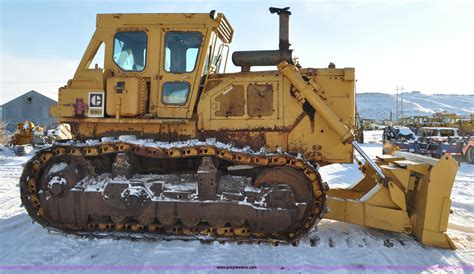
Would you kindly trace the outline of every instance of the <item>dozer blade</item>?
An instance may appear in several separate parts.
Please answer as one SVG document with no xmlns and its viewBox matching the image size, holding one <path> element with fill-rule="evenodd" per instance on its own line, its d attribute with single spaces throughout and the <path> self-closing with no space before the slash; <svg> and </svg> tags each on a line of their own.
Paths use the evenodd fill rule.
<svg viewBox="0 0 474 274">
<path fill-rule="evenodd" d="M 456 161 L 449 154 L 445 154 L 440 159 L 436 159 L 409 153 L 396 151 L 391 155 L 378 156 L 375 162 L 382 170 L 386 180 L 381 179 L 367 162 L 362 168 L 365 175 L 359 182 L 346 189 L 329 189 L 327 202 L 330 212 L 326 213 L 325 218 L 347 222 L 355 224 L 414 235 L 422 244 L 432 246 L 455 249 L 455 245 L 446 233 L 451 205 L 451 192 L 458 166 Z"/>
</svg>

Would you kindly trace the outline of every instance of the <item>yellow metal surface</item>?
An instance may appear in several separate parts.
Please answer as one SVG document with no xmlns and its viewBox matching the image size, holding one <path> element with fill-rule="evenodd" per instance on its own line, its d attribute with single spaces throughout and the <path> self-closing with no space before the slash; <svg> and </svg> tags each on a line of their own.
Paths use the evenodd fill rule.
<svg viewBox="0 0 474 274">
<path fill-rule="evenodd" d="M 144 90 L 143 84 L 144 80 L 134 77 L 112 77 L 107 80 L 106 105 L 106 114 L 112 116 L 118 116 L 132 117 L 145 113 L 144 105 L 140 104 L 143 101 L 141 91 Z M 123 87 L 119 86 L 123 84 Z"/>
<path fill-rule="evenodd" d="M 386 156 L 378 159 L 377 164 L 380 165 L 389 180 L 386 184 L 374 183 L 373 173 L 367 165 L 365 177 L 356 185 L 347 189 L 330 189 L 327 202 L 330 211 L 325 218 L 403 233 L 412 234 L 426 245 L 455 249 L 455 245 L 446 233 L 451 202 L 450 196 L 457 168 L 457 162 L 447 153 L 439 160 L 406 153 L 397 152 L 394 156 Z M 399 160 L 403 158 L 407 160 Z"/>
<path fill-rule="evenodd" d="M 324 163 L 337 163 L 352 162 L 352 146 L 339 143 L 338 138 L 334 138 L 334 134 L 329 123 L 322 116 L 317 110 L 313 118 L 306 114 L 300 102 L 292 95 L 290 82 L 282 73 L 271 71 L 245 72 L 213 75 L 208 78 L 212 81 L 219 80 L 203 93 L 198 103 L 198 131 L 205 132 L 220 131 L 223 136 L 227 132 L 243 131 L 242 136 L 253 131 L 258 132 L 265 132 L 263 136 L 253 135 L 253 139 L 257 138 L 262 140 L 261 145 L 266 145 L 271 148 L 278 146 L 286 150 L 302 152 L 307 158 Z M 320 84 L 327 91 L 326 102 L 332 106 L 343 105 L 354 105 L 354 84 L 353 80 L 344 81 L 346 72 L 352 69 L 304 69 L 300 71 L 305 77 L 309 77 Z M 267 103 L 272 103 L 274 113 L 260 116 L 251 116 L 251 110 L 253 97 L 249 94 L 254 86 L 272 87 L 273 97 L 267 98 Z M 354 125 L 354 108 L 334 108 L 338 116 Z"/>
<path fill-rule="evenodd" d="M 146 119 L 120 118 L 121 119 L 109 118 L 92 118 L 84 119 L 71 118 L 63 120 L 76 128 L 76 138 L 85 138 L 91 136 L 100 137 L 118 135 L 134 134 L 141 137 L 157 137 L 164 141 L 169 141 L 183 139 L 190 139 L 196 137 L 195 124 L 191 121 L 175 119 L 158 119 L 160 120 Z"/>
<path fill-rule="evenodd" d="M 325 103 L 322 95 L 326 93 L 316 82 L 312 81 L 308 82 L 304 80 L 296 67 L 285 62 L 280 63 L 278 68 L 298 91 L 300 92 L 304 99 L 308 101 L 322 116 L 331 126 L 340 138 L 340 142 L 344 144 L 352 142 L 354 137 L 354 134 L 348 126 L 343 123 L 343 119 L 339 117 L 327 103 Z M 353 73 L 350 73 L 349 81 L 353 81 Z"/>
</svg>

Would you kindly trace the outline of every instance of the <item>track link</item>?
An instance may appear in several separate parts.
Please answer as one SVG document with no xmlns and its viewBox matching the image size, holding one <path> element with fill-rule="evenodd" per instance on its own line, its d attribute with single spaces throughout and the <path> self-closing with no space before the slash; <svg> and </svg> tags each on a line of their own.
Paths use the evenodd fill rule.
<svg viewBox="0 0 474 274">
<path fill-rule="evenodd" d="M 50 230 L 100 238 L 108 236 L 119 238 L 163 240 L 174 239 L 197 239 L 205 241 L 211 240 L 249 242 L 256 241 L 285 242 L 293 243 L 303 236 L 307 234 L 322 217 L 326 209 L 326 195 L 327 185 L 322 181 L 317 169 L 301 157 L 282 152 L 275 152 L 269 153 L 264 150 L 255 152 L 247 148 L 241 149 L 212 140 L 203 141 L 191 141 L 167 143 L 150 140 L 139 140 L 131 138 L 121 138 L 117 140 L 103 137 L 102 141 L 94 140 L 89 140 L 85 142 L 70 142 L 66 144 L 56 144 L 38 151 L 25 165 L 20 181 L 21 199 L 28 213 L 32 219 Z M 165 226 L 157 222 L 144 224 L 135 222 L 118 224 L 108 220 L 104 222 L 89 221 L 87 226 L 75 224 L 59 224 L 50 219 L 47 211 L 40 202 L 39 193 L 43 191 L 40 182 L 48 162 L 57 157 L 83 157 L 89 159 L 109 154 L 114 156 L 118 153 L 129 153 L 133 155 L 154 159 L 184 159 L 196 157 L 212 157 L 230 162 L 236 165 L 244 165 L 263 168 L 284 167 L 303 172 L 310 186 L 314 203 L 309 205 L 310 211 L 297 225 L 295 230 L 282 233 L 260 233 L 252 231 L 248 226 L 236 227 L 223 226 L 225 227 L 199 226 L 192 228 L 177 224 L 173 226 Z"/>
</svg>

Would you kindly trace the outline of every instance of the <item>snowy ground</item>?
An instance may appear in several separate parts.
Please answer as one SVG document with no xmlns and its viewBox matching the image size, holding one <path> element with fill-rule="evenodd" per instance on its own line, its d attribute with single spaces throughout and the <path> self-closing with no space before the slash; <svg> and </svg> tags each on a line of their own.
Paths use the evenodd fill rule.
<svg viewBox="0 0 474 274">
<path fill-rule="evenodd" d="M 468 95 L 434 94 L 412 93 L 408 92 L 403 95 L 403 117 L 420 115 L 423 116 L 430 116 L 437 112 L 446 111 L 450 113 L 456 113 L 459 115 L 468 116 L 474 113 L 473 104 L 474 106 L 474 95 Z M 358 110 L 362 118 L 367 119 L 389 119 L 391 111 L 394 116 L 396 112 L 396 94 L 378 93 L 357 93 L 356 97 Z M 376 108 L 372 107 L 376 104 Z"/>
<path fill-rule="evenodd" d="M 33 224 L 24 209 L 20 206 L 19 191 L 17 185 L 22 169 L 22 165 L 30 156 L 17 157 L 4 152 L 0 157 L 0 271 L 9 272 L 14 269 L 51 271 L 56 270 L 75 272 L 90 271 L 111 271 L 136 272 L 186 270 L 202 271 L 217 270 L 216 266 L 234 266 L 263 271 L 270 271 L 290 269 L 301 271 L 336 271 L 343 272 L 354 270 L 373 272 L 387 271 L 404 272 L 408 271 L 417 272 L 427 269 L 460 272 L 474 272 L 474 169 L 474 165 L 462 163 L 457 175 L 452 195 L 453 203 L 448 232 L 459 248 L 454 251 L 421 246 L 413 237 L 329 220 L 322 220 L 312 236 L 319 235 L 320 239 L 313 247 L 306 238 L 298 246 L 259 244 L 214 243 L 202 244 L 198 241 L 173 241 L 151 242 L 104 239 L 91 239 L 49 232 L 37 224 Z M 332 187 L 347 186 L 355 182 L 361 176 L 355 164 L 340 165 L 336 164 L 321 169 L 322 176 Z M 371 143 L 362 145 L 370 156 L 381 154 L 381 143 Z M 366 132 L 366 140 L 378 141 L 380 132 Z"/>
</svg>

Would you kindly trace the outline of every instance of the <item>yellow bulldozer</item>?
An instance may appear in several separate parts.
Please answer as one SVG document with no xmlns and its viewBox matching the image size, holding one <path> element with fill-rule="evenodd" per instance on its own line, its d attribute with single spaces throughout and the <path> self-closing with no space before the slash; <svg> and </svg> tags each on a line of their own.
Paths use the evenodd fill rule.
<svg viewBox="0 0 474 274">
<path fill-rule="evenodd" d="M 426 245 L 455 248 L 446 232 L 451 204 L 450 195 L 457 168 L 456 161 L 448 154 L 438 160 L 405 153 L 377 157 L 375 161 L 369 158 L 355 141 L 355 69 L 337 67 L 331 63 L 328 68 L 302 68 L 289 44 L 289 8 L 270 8 L 270 12 L 280 17 L 279 48 L 274 50 L 233 51 L 232 62 L 242 70 L 233 74 L 225 71 L 234 30 L 224 14 L 213 11 L 208 13 L 130 14 L 97 14 L 95 32 L 72 79 L 59 89 L 58 105 L 51 109 L 61 123 L 70 124 L 73 140 L 40 150 L 26 165 L 20 180 L 21 198 L 30 216 L 48 229 L 83 235 L 125 234 L 131 237 L 145 233 L 158 238 L 213 239 L 221 240 L 294 242 L 305 236 L 322 218 L 326 218 L 413 235 Z M 317 171 L 320 166 L 336 163 L 354 163 L 355 149 L 366 161 L 360 166 L 365 178 L 348 189 L 330 189 Z M 103 68 L 91 63 L 101 47 L 105 50 Z M 274 66 L 272 71 L 251 71 L 254 66 Z"/>
<path fill-rule="evenodd" d="M 43 130 L 41 127 L 35 126 L 33 122 L 29 121 L 24 121 L 26 122 L 19 123 L 17 124 L 16 129 L 14 133 L 11 137 L 9 143 L 12 145 L 26 145 L 31 144 L 33 143 L 34 133 L 37 130 Z"/>
<path fill-rule="evenodd" d="M 45 144 L 44 135 L 44 128 L 36 125 L 32 122 L 27 120 L 28 121 L 17 123 L 16 130 L 10 138 L 8 143 L 11 147 L 14 152 L 17 156 L 21 156 L 25 154 L 29 153 L 33 150 L 33 146 L 40 144 Z"/>
<path fill-rule="evenodd" d="M 58 140 L 58 141 L 69 140 L 72 138 L 70 126 L 69 124 L 59 124 L 55 127 L 45 132 L 45 127 L 39 126 L 35 126 L 34 122 L 28 121 L 22 122 L 17 124 L 16 129 L 14 133 L 9 140 L 9 144 L 14 146 L 19 145 L 33 145 L 49 143 Z"/>
</svg>

